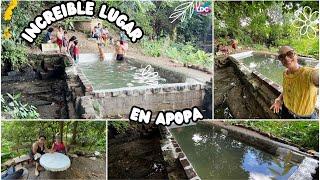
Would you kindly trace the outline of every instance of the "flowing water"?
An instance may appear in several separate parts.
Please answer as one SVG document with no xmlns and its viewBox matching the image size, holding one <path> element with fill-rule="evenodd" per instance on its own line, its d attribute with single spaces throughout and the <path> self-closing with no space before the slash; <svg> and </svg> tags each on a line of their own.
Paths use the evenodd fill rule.
<svg viewBox="0 0 320 180">
<path fill-rule="evenodd" d="M 278 60 L 277 59 L 262 55 L 255 55 L 239 60 L 242 62 L 248 67 L 252 70 L 256 70 L 262 74 L 266 77 L 282 86 L 283 75 L 283 72 L 285 68 L 283 67 L 282 63 Z M 301 65 L 305 66 L 315 66 L 315 63 L 310 62 L 306 62 Z"/>
<path fill-rule="evenodd" d="M 297 165 L 290 162 L 286 162 L 278 159 L 274 156 L 238 141 L 227 135 L 221 133 L 210 126 L 199 124 L 191 126 L 170 129 L 173 135 L 178 142 L 198 174 L 203 179 L 273 179 L 282 180 L 286 179 L 297 169 Z"/>
<path fill-rule="evenodd" d="M 143 86 L 148 85 L 162 84 L 166 83 L 166 79 L 160 77 L 157 73 L 153 71 L 153 68 L 140 67 L 136 67 L 126 62 L 121 62 L 113 60 L 113 54 L 107 52 L 105 61 L 99 61 L 99 58 L 97 54 L 80 54 L 79 61 L 78 65 L 89 80 L 93 85 L 94 90 L 111 89 L 127 87 Z"/>
</svg>

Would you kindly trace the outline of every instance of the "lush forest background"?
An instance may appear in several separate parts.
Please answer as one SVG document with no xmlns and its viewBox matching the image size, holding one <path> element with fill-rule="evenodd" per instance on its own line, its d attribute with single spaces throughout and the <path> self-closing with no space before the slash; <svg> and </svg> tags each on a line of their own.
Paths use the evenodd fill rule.
<svg viewBox="0 0 320 180">
<path fill-rule="evenodd" d="M 88 153 L 97 151 L 101 153 L 102 152 L 106 152 L 106 123 L 102 121 L 97 121 L 93 122 L 87 121 L 11 121 L 1 122 L 1 136 L 2 134 L 1 143 L 1 158 L 3 163 L 8 159 L 21 155 L 28 154 L 31 149 L 31 145 L 38 140 L 38 135 L 45 135 L 47 139 L 46 144 L 49 149 L 54 141 L 56 135 L 58 134 L 65 144 L 70 148 L 70 152 L 81 151 Z"/>
<path fill-rule="evenodd" d="M 319 5 L 318 1 L 251 1 L 225 2 L 220 1 L 214 3 L 214 30 L 215 42 L 218 43 L 227 44 L 227 37 L 234 38 L 239 41 L 239 46 L 248 47 L 258 50 L 277 51 L 278 47 L 284 45 L 291 45 L 300 55 L 311 56 L 318 59 L 319 57 L 319 13 L 318 11 Z"/>
</svg>

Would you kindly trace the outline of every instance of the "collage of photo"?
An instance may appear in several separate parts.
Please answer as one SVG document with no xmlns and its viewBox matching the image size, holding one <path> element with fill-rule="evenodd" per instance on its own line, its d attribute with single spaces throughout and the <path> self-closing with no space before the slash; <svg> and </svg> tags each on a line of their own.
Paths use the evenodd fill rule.
<svg viewBox="0 0 320 180">
<path fill-rule="evenodd" d="M 319 1 L 255 0 L 227 1 L 185 0 L 166 1 L 142 0 L 65 1 L 3 0 L 1 4 L 1 180 L 94 179 L 146 179 L 235 180 L 319 180 L 319 38 L 320 8 Z"/>
</svg>

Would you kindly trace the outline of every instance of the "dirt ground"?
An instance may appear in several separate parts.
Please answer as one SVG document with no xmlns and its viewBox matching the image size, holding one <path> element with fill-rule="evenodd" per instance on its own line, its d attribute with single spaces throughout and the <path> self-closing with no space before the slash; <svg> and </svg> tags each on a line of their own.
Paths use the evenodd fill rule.
<svg viewBox="0 0 320 180">
<path fill-rule="evenodd" d="M 71 167 L 65 171 L 59 172 L 41 171 L 39 176 L 37 177 L 35 176 L 34 171 L 35 167 L 31 164 L 27 165 L 26 167 L 28 170 L 28 179 L 32 180 L 49 179 L 84 179 L 82 180 L 89 179 L 101 179 L 105 180 L 106 178 L 106 163 L 105 158 L 101 158 L 94 160 L 92 160 L 88 158 L 83 157 L 79 157 L 77 158 L 73 158 L 73 160 L 71 160 Z"/>
<path fill-rule="evenodd" d="M 127 179 L 131 178 L 138 179 L 168 179 L 163 158 L 161 153 L 160 146 L 159 138 L 154 137 L 149 139 L 139 139 L 124 143 L 109 145 L 108 148 L 108 179 Z"/>
</svg>

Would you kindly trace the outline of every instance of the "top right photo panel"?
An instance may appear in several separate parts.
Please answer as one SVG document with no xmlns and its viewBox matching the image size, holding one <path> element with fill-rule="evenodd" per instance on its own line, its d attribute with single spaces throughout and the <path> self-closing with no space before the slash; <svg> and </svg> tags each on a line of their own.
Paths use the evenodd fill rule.
<svg viewBox="0 0 320 180">
<path fill-rule="evenodd" d="M 296 1 L 292 2 L 282 1 L 278 1 L 274 2 L 270 1 L 244 1 L 232 2 L 225 1 L 214 3 L 214 119 L 318 119 L 319 109 L 319 1 Z"/>
</svg>

